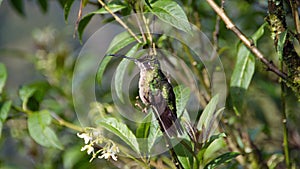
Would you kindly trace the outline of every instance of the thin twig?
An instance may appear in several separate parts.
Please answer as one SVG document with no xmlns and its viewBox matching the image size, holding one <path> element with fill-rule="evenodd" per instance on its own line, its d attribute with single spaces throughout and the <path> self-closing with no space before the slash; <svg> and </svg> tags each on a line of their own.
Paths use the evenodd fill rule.
<svg viewBox="0 0 300 169">
<path fill-rule="evenodd" d="M 59 125 L 64 126 L 71 129 L 79 132 L 83 132 L 84 130 L 83 128 L 78 126 L 66 121 L 60 117 L 56 114 L 52 112 L 51 111 L 51 116 L 57 121 Z"/>
<path fill-rule="evenodd" d="M 289 1 L 291 8 L 293 17 L 296 30 L 297 34 L 297 38 L 299 42 L 300 40 L 300 25 L 299 16 L 298 7 L 295 1 L 296 0 L 289 0 Z"/>
<path fill-rule="evenodd" d="M 278 69 L 271 61 L 267 60 L 258 48 L 238 29 L 221 8 L 212 0 L 206 0 L 208 3 L 218 15 L 219 15 L 226 25 L 227 28 L 235 33 L 238 37 L 251 52 L 263 63 L 267 66 L 267 69 L 273 72 L 283 79 L 286 80 L 287 80 L 287 75 L 283 72 Z"/>
<path fill-rule="evenodd" d="M 142 43 L 142 42 L 132 31 L 119 17 L 110 10 L 102 0 L 98 0 L 98 1 L 104 8 L 104 9 L 110 13 L 120 25 L 124 27 L 129 33 L 131 35 L 135 38 L 138 43 Z"/>
<path fill-rule="evenodd" d="M 81 0 L 80 3 L 80 5 L 77 18 L 75 26 L 75 29 L 73 34 L 73 38 L 75 38 L 77 30 L 78 30 L 78 26 L 82 16 L 83 1 L 84 0 Z"/>
</svg>

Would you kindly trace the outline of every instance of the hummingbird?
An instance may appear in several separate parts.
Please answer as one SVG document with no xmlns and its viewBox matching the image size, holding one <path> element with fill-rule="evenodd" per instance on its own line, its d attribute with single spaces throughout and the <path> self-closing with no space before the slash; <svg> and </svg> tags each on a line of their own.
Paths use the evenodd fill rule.
<svg viewBox="0 0 300 169">
<path fill-rule="evenodd" d="M 118 54 L 114 55 L 110 54 L 107 56 L 112 56 L 124 58 L 128 59 L 134 62 L 138 67 L 140 71 L 139 84 L 138 83 L 139 89 L 139 96 L 141 100 L 145 106 L 151 106 L 154 111 L 156 119 L 157 119 L 160 126 L 161 131 L 165 133 L 169 137 L 175 137 L 183 134 L 183 130 L 181 125 L 177 117 L 176 108 L 176 100 L 172 85 L 161 69 L 160 64 L 156 56 L 149 54 L 144 56 L 140 58 L 133 58 Z"/>
</svg>

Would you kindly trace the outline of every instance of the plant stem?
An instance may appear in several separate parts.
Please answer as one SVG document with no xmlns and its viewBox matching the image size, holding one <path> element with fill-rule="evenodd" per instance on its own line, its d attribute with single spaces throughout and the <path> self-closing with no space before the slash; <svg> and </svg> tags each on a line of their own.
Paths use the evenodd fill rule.
<svg viewBox="0 0 300 169">
<path fill-rule="evenodd" d="M 284 80 L 287 80 L 287 75 L 281 71 L 271 62 L 265 58 L 265 57 L 257 47 L 253 44 L 249 38 L 244 35 L 230 19 L 220 7 L 212 0 L 206 0 L 208 3 L 218 15 L 219 15 L 226 25 L 227 29 L 228 29 L 234 32 L 237 36 L 244 44 L 260 61 L 266 65 L 268 69 L 276 74 Z"/>
<path fill-rule="evenodd" d="M 282 105 L 281 110 L 282 117 L 283 135 L 283 146 L 284 154 L 285 158 L 286 168 L 289 169 L 291 168 L 290 161 L 289 153 L 288 136 L 287 120 L 286 109 L 286 86 L 283 81 L 282 83 L 281 81 L 281 101 Z"/>
<path fill-rule="evenodd" d="M 82 127 L 78 126 L 66 121 L 60 117 L 55 114 L 56 113 L 51 112 L 51 116 L 57 121 L 59 125 L 64 126 L 71 129 L 79 132 L 83 132 L 84 130 Z"/>
</svg>

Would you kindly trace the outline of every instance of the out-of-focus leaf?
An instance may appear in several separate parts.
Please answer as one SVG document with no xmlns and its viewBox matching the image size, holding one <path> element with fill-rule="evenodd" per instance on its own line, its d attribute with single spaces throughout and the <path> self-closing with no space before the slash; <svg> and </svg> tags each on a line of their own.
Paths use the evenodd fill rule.
<svg viewBox="0 0 300 169">
<path fill-rule="evenodd" d="M 11 104 L 13 102 L 9 101 L 6 101 L 2 106 L 0 112 L 0 137 L 1 139 L 2 132 L 2 128 L 5 121 L 7 118 L 9 110 L 10 112 Z"/>
<path fill-rule="evenodd" d="M 10 0 L 11 3 L 15 10 L 20 14 L 24 16 L 25 15 L 24 11 L 24 7 L 23 0 Z"/>
<path fill-rule="evenodd" d="M 68 17 L 73 3 L 75 0 L 67 0 L 65 3 L 64 7 L 65 21 L 66 23 L 68 21 Z"/>
<path fill-rule="evenodd" d="M 82 3 L 83 7 L 85 7 L 89 1 L 90 0 L 83 0 Z"/>
<path fill-rule="evenodd" d="M 42 10 L 44 13 L 47 12 L 48 8 L 48 1 L 46 0 L 38 0 L 39 5 Z"/>
<path fill-rule="evenodd" d="M 174 91 L 176 98 L 176 104 L 177 116 L 180 117 L 183 112 L 188 101 L 190 96 L 190 89 L 181 85 L 174 87 Z"/>
<path fill-rule="evenodd" d="M 22 101 L 22 108 L 25 110 L 29 109 L 27 108 L 33 108 L 32 106 L 30 107 L 29 102 L 29 100 L 34 101 L 31 103 L 35 104 L 38 104 L 36 108 L 36 105 L 34 109 L 37 109 L 40 103 L 44 97 L 45 93 L 47 92 L 49 88 L 49 84 L 45 82 L 37 82 L 32 84 L 24 86 L 19 90 L 19 94 L 20 98 Z M 37 103 L 34 103 L 35 102 Z"/>
<path fill-rule="evenodd" d="M 175 27 L 188 33 L 192 32 L 191 31 L 191 27 L 187 17 L 185 13 L 181 7 L 175 2 L 177 1 L 165 0 L 163 1 L 156 1 L 156 2 L 152 4 L 152 10 L 150 7 L 150 11 L 152 11 L 154 15 L 155 15 L 163 21 Z"/>
<path fill-rule="evenodd" d="M 5 65 L 2 63 L 0 63 L 0 94 L 1 94 L 5 85 L 7 78 L 7 71 Z"/>
<path fill-rule="evenodd" d="M 238 49 L 237 60 L 231 78 L 230 87 L 230 91 L 233 105 L 233 109 L 234 109 L 237 115 L 239 115 L 242 108 L 243 102 L 243 98 L 245 93 L 248 88 L 253 76 L 255 68 L 255 58 L 246 47 L 245 45 L 241 44 L 240 44 Z M 264 28 L 266 24 L 263 24 L 252 36 L 253 43 L 256 44 L 256 41 L 262 36 L 264 32 Z"/>
<path fill-rule="evenodd" d="M 100 125 L 99 126 L 103 127 L 107 130 L 111 132 L 117 136 L 128 145 L 137 153 L 140 154 L 139 145 L 137 141 L 136 137 L 128 127 L 122 122 L 121 122 L 114 118 L 110 117 L 111 118 L 104 118 L 100 120 L 100 121 L 96 123 Z"/>
<path fill-rule="evenodd" d="M 239 155 L 239 153 L 233 152 L 229 152 L 225 153 L 219 156 L 208 163 L 204 168 L 205 169 L 213 169 L 220 165 L 228 162 L 231 161 L 231 160 Z"/>
<path fill-rule="evenodd" d="M 131 38 L 130 34 L 126 31 L 115 36 L 111 43 L 107 51 L 107 54 L 114 54 L 123 48 L 136 41 L 135 40 L 132 36 Z M 98 84 L 101 84 L 102 78 L 105 70 L 107 66 L 111 59 L 111 57 L 104 57 L 104 58 L 101 62 L 97 72 L 97 80 Z"/>
<path fill-rule="evenodd" d="M 84 16 L 83 16 L 78 25 L 78 33 L 80 41 L 82 40 L 82 38 L 83 32 L 85 28 L 95 14 L 104 14 L 109 13 L 103 8 L 100 9 L 96 11 L 91 12 Z M 110 11 L 115 12 L 125 8 L 126 6 L 118 4 L 109 4 L 107 6 L 112 10 Z"/>
<path fill-rule="evenodd" d="M 3 1 L 4 0 L 0 0 L 0 7 L 1 5 Z"/>
<path fill-rule="evenodd" d="M 124 71 L 127 67 L 130 61 L 131 60 L 125 59 L 123 59 L 118 66 L 116 70 L 115 79 L 115 85 L 116 93 L 122 103 L 124 103 L 123 92 L 123 84 L 124 76 L 126 71 Z M 126 55 L 126 56 L 130 57 L 133 57 L 134 54 L 134 52 L 135 54 L 139 47 L 139 44 L 137 44 L 131 48 Z"/>
<path fill-rule="evenodd" d="M 70 169 L 74 168 L 74 165 L 79 162 L 81 158 L 82 160 L 84 154 L 80 151 L 77 151 L 81 149 L 81 147 L 77 145 L 75 146 L 74 146 L 65 150 L 63 154 L 63 168 L 66 169 Z"/>
<path fill-rule="evenodd" d="M 29 114 L 27 124 L 28 122 L 28 128 L 30 136 L 39 144 L 46 147 L 50 147 L 57 148 L 62 150 L 63 149 L 63 145 L 61 143 L 58 139 L 55 133 L 49 126 L 51 122 L 51 118 L 52 119 L 50 114 L 49 111 L 45 110 L 37 112 L 36 112 Z"/>
</svg>

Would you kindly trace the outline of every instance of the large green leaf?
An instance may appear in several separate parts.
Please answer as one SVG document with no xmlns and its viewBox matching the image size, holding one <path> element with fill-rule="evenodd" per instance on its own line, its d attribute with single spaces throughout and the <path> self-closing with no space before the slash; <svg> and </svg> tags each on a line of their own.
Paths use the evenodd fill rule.
<svg viewBox="0 0 300 169">
<path fill-rule="evenodd" d="M 190 95 L 190 89 L 181 85 L 177 85 L 179 86 L 174 87 L 174 91 L 176 98 L 176 104 L 177 116 L 180 117 L 182 115 L 186 105 L 189 99 Z"/>
<path fill-rule="evenodd" d="M 243 102 L 243 98 L 245 93 L 248 88 L 253 76 L 255 69 L 255 58 L 250 52 L 245 45 L 241 44 L 240 44 L 238 48 L 237 60 L 231 78 L 230 86 L 230 90 L 233 106 L 234 109 L 237 115 L 238 115 L 242 108 Z M 263 24 L 252 36 L 253 43 L 256 44 L 256 41 L 262 36 L 264 32 L 264 28 L 266 24 Z"/>
<path fill-rule="evenodd" d="M 96 123 L 100 125 L 99 126 L 103 127 L 107 130 L 111 132 L 117 136 L 128 145 L 137 153 L 140 154 L 139 145 L 137 141 L 136 137 L 132 132 L 124 123 L 119 121 L 115 118 L 109 117 L 111 118 L 104 118 L 100 120 L 100 121 Z"/>
<path fill-rule="evenodd" d="M 114 54 L 118 52 L 120 50 L 132 43 L 135 42 L 135 39 L 126 31 L 115 36 L 110 45 L 107 51 L 107 54 Z M 98 84 L 101 84 L 102 78 L 105 70 L 107 66 L 111 59 L 111 57 L 104 57 L 104 58 L 101 62 L 97 72 L 97 80 Z"/>
<path fill-rule="evenodd" d="M 161 1 L 156 1 L 156 2 L 152 4 L 152 8 L 149 8 L 150 11 L 159 18 L 163 21 L 179 29 L 189 33 L 191 32 L 191 27 L 187 17 L 181 6 L 176 3 L 176 1 L 168 0 L 165 0 Z"/>
<path fill-rule="evenodd" d="M 215 95 L 210 101 L 206 107 L 205 108 L 202 114 L 201 115 L 201 116 L 197 125 L 197 129 L 201 131 L 203 128 L 207 129 L 210 125 L 211 124 L 211 120 L 214 118 L 216 109 L 219 99 L 219 95 Z"/>
<path fill-rule="evenodd" d="M 6 101 L 2 106 L 0 112 L 0 137 L 1 139 L 2 129 L 3 125 L 6 119 L 7 119 L 8 113 L 11 107 L 11 103 L 13 102 L 9 101 Z"/>
<path fill-rule="evenodd" d="M 115 79 L 115 85 L 116 93 L 121 102 L 124 103 L 123 92 L 123 84 L 124 76 L 126 71 L 125 71 L 130 61 L 131 60 L 125 59 L 123 59 L 118 66 L 116 70 Z M 135 54 L 139 47 L 139 44 L 137 44 L 131 48 L 127 53 L 126 56 L 131 57 Z"/>
<path fill-rule="evenodd" d="M 229 152 L 225 153 L 219 156 L 208 163 L 204 168 L 205 169 L 213 169 L 222 164 L 227 163 L 239 155 L 239 153 L 233 152 Z"/>
<path fill-rule="evenodd" d="M 80 41 L 82 40 L 82 38 L 83 32 L 85 28 L 95 14 L 104 14 L 109 13 L 103 8 L 100 9 L 92 12 L 91 12 L 82 17 L 82 18 L 79 23 L 78 28 L 78 33 Z M 107 6 L 112 10 L 110 11 L 115 12 L 125 8 L 126 6 L 118 4 L 109 4 Z"/>
<path fill-rule="evenodd" d="M 7 71 L 5 65 L 2 63 L 0 63 L 0 94 L 1 94 L 5 85 L 7 78 Z"/>
<path fill-rule="evenodd" d="M 52 119 L 50 114 L 49 111 L 45 110 L 41 110 L 43 111 L 36 112 L 29 114 L 28 119 L 28 128 L 30 136 L 39 144 L 46 147 L 50 147 L 57 148 L 62 150 L 63 149 L 63 145 L 61 143 L 58 139 L 55 133 L 49 126 L 51 122 L 51 118 Z"/>
</svg>

